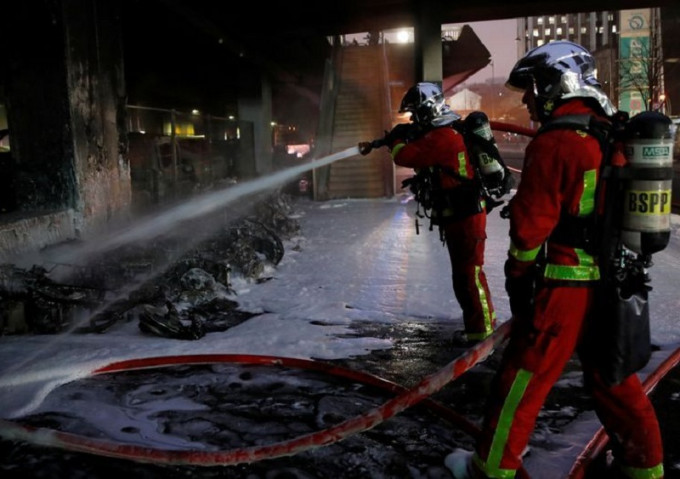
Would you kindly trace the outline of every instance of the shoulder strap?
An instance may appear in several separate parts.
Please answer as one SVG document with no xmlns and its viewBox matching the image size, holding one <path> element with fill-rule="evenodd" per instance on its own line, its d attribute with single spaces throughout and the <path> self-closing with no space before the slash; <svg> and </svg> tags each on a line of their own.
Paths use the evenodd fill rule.
<svg viewBox="0 0 680 479">
<path fill-rule="evenodd" d="M 611 215 L 606 215 L 603 219 L 598 212 L 601 208 L 602 202 L 608 203 L 612 201 L 610 188 L 605 189 L 605 194 L 609 198 L 602 198 L 602 180 L 597 183 L 595 197 L 596 206 L 593 214 L 588 217 L 574 217 L 562 213 L 560 221 L 550 237 L 558 242 L 587 250 L 592 253 L 600 254 L 603 240 L 603 231 L 611 232 Z M 562 116 L 551 120 L 541 126 L 537 132 L 536 136 L 546 132 L 561 129 L 579 130 L 591 135 L 598 141 L 602 155 L 599 175 L 600 179 L 612 177 L 611 159 L 613 150 L 614 127 L 611 123 L 601 120 L 590 114 L 575 114 Z"/>
<path fill-rule="evenodd" d="M 612 173 L 609 170 L 612 151 L 614 142 L 616 138 L 618 121 L 625 121 L 625 117 L 615 118 L 610 122 L 599 119 L 595 116 L 590 114 L 575 114 L 562 116 L 551 120 L 540 127 L 537 132 L 537 136 L 542 133 L 557 129 L 568 129 L 584 131 L 598 140 L 603 155 L 602 172 L 603 176 L 608 176 Z"/>
<path fill-rule="evenodd" d="M 445 166 L 441 167 L 443 172 L 457 179 L 463 183 L 471 184 L 475 183 L 479 184 L 481 180 L 481 176 L 478 171 L 479 167 L 474 158 L 473 145 L 480 147 L 484 152 L 492 152 L 495 147 L 493 142 L 485 139 L 480 136 L 470 132 L 462 120 L 458 120 L 448 125 L 455 131 L 461 135 L 463 139 L 468 157 L 472 163 L 475 170 L 475 176 L 472 178 L 464 177 L 458 172 Z M 493 155 L 505 169 L 506 167 L 500 156 Z"/>
<path fill-rule="evenodd" d="M 549 131 L 557 129 L 564 129 L 581 130 L 596 137 L 601 142 L 612 135 L 613 129 L 610 123 L 598 119 L 594 115 L 588 114 L 575 114 L 562 116 L 551 120 L 540 127 L 536 135 Z"/>
</svg>

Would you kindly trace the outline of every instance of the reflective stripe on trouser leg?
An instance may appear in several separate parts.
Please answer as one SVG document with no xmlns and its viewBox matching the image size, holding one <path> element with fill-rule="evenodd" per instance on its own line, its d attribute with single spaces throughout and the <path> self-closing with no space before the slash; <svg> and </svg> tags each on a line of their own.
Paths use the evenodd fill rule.
<svg viewBox="0 0 680 479">
<path fill-rule="evenodd" d="M 483 426 L 477 445 L 480 466 L 491 477 L 507 477 L 521 465 L 521 456 L 533 431 L 536 419 L 550 390 L 563 371 L 565 365 L 573 355 L 585 316 L 592 301 L 593 291 L 589 288 L 550 287 L 539 289 L 535 298 L 535 312 L 532 318 L 516 317 L 510 335 L 510 339 L 503 355 L 502 363 L 492 384 Z"/>
<path fill-rule="evenodd" d="M 486 214 L 482 212 L 451 223 L 444 225 L 446 244 L 451 262 L 454 292 L 463 312 L 466 333 L 469 339 L 482 339 L 492 333 L 495 325 L 495 315 L 492 298 L 483 268 L 486 236 Z"/>
<path fill-rule="evenodd" d="M 453 287 L 455 295 L 463 312 L 466 336 L 470 339 L 484 339 L 494 332 L 496 316 L 487 283 L 482 266 L 478 265 L 471 265 L 460 271 L 456 271 L 453 276 Z"/>
<path fill-rule="evenodd" d="M 507 397 L 502 407 L 489 452 L 487 460 L 483 461 L 479 456 L 475 455 L 474 460 L 479 468 L 490 478 L 495 478 L 502 479 L 515 477 L 516 470 L 512 469 L 500 469 L 500 465 L 510 432 L 517 408 L 525 392 L 533 373 L 520 369 L 517 374 Z"/>
<path fill-rule="evenodd" d="M 494 330 L 496 315 L 491 304 L 488 292 L 488 288 L 484 273 L 481 266 L 475 266 L 475 282 L 478 300 L 481 306 L 484 320 L 484 333 L 468 333 L 467 335 L 469 339 L 483 339 L 489 336 Z"/>
</svg>

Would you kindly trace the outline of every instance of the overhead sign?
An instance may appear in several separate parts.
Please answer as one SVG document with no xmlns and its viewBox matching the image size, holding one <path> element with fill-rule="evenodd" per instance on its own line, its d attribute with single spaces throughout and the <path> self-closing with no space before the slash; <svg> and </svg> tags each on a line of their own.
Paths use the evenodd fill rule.
<svg viewBox="0 0 680 479">
<path fill-rule="evenodd" d="M 640 91 L 647 89 L 648 77 L 651 31 L 650 27 L 651 9 L 636 9 L 634 10 L 620 10 L 619 63 L 619 83 L 620 87 L 618 109 L 626 111 L 632 116 L 647 109 Z"/>
</svg>

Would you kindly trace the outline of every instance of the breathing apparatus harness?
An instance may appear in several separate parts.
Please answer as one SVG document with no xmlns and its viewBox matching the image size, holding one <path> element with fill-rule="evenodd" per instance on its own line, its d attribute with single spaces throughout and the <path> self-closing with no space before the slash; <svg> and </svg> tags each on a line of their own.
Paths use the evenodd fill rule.
<svg viewBox="0 0 680 479">
<path fill-rule="evenodd" d="M 402 188 L 409 187 L 417 203 L 416 217 L 427 218 L 431 221 L 428 229 L 432 232 L 434 224 L 439 226 L 440 239 L 445 243 L 445 239 L 442 225 L 449 221 L 453 221 L 482 212 L 485 208 L 488 213 L 495 207 L 503 203 L 500 198 L 509 192 L 515 183 L 499 152 L 491 130 L 488 118 L 482 111 L 471 112 L 464 120 L 456 120 L 447 125 L 463 136 L 467 152 L 475 173 L 473 178 L 462 177 L 457 171 L 442 165 L 417 170 L 414 176 L 403 181 Z M 442 172 L 458 180 L 462 184 L 454 189 L 443 189 L 441 183 Z M 416 219 L 416 233 L 419 234 L 419 223 Z"/>
<path fill-rule="evenodd" d="M 570 115 L 559 117 L 544 124 L 537 133 L 554 129 L 565 128 L 583 131 L 598 139 L 603 155 L 595 197 L 594 212 L 584 218 L 563 213 L 550 238 L 557 243 L 582 249 L 598 258 L 601 279 L 598 284 L 594 317 L 590 324 L 590 334 L 586 335 L 587 350 L 605 382 L 613 386 L 643 368 L 651 358 L 648 294 L 651 288 L 647 269 L 652 266 L 652 254 L 664 249 L 670 240 L 670 220 L 673 132 L 669 118 L 657 112 L 644 112 L 629 118 L 627 113 L 619 112 L 606 122 L 591 115 Z M 613 164 L 614 153 L 623 147 L 626 160 L 625 164 Z"/>
<path fill-rule="evenodd" d="M 420 231 L 419 219 L 427 217 L 430 221 L 429 230 L 433 231 L 434 225 L 439 225 L 440 240 L 445 243 L 443 224 L 482 212 L 485 208 L 487 213 L 504 202 L 500 198 L 509 192 L 514 185 L 512 174 L 503 161 L 492 133 L 488 117 L 482 111 L 476 111 L 469 114 L 464 121 L 457 116 L 435 125 L 430 124 L 426 127 L 418 123 L 408 123 L 396 125 L 391 132 L 386 132 L 384 137 L 368 142 L 359 142 L 359 150 L 362 155 L 366 155 L 373 149 L 392 144 L 399 139 L 409 142 L 419 138 L 433 128 L 451 128 L 463 136 L 469 159 L 475 172 L 473 179 L 461 176 L 459 172 L 442 165 L 433 166 L 416 170 L 414 176 L 403 181 L 401 186 L 411 191 L 417 204 L 415 227 L 418 235 Z M 441 174 L 446 174 L 458 180 L 461 184 L 453 189 L 443 189 Z"/>
<path fill-rule="evenodd" d="M 470 158 L 485 197 L 494 207 L 502 204 L 501 197 L 509 193 L 514 184 L 514 180 L 500 153 L 491 129 L 490 123 L 486 114 L 480 111 L 473 111 L 463 119 L 453 123 L 452 127 L 462 135 Z"/>
<path fill-rule="evenodd" d="M 484 205 L 480 198 L 480 185 L 477 179 L 463 177 L 453 169 L 440 165 L 418 169 L 414 176 L 403 181 L 402 188 L 408 187 L 413 194 L 417 205 L 415 226 L 417 235 L 420 231 L 420 226 L 418 218 L 426 218 L 430 220 L 429 229 L 431 232 L 436 224 L 439 228 L 440 240 L 445 244 L 445 236 L 442 226 L 446 224 L 483 211 Z M 462 183 L 454 189 L 446 189 L 442 187 L 442 172 L 456 179 Z"/>
</svg>

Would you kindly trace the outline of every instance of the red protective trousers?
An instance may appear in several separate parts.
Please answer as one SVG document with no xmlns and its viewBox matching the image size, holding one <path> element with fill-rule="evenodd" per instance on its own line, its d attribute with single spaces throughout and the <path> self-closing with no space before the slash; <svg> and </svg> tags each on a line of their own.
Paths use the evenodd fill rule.
<svg viewBox="0 0 680 479">
<path fill-rule="evenodd" d="M 489 477 L 509 477 L 521 465 L 521 455 L 527 444 L 534 427 L 536 418 L 549 392 L 578 346 L 584 322 L 592 305 L 594 292 L 592 287 L 571 287 L 545 286 L 537 291 L 533 318 L 516 318 L 498 375 L 493 383 L 482 433 L 477 444 L 477 462 Z M 659 427 L 654 409 L 635 374 L 613 387 L 606 386 L 587 362 L 582 361 L 585 387 L 592 393 L 595 410 L 610 438 L 614 439 L 620 449 L 614 453 L 625 465 L 643 474 L 635 477 L 661 477 L 654 474 L 663 460 L 663 450 Z"/>
<path fill-rule="evenodd" d="M 484 339 L 494 331 L 496 316 L 493 306 L 489 289 L 483 267 L 486 236 L 486 212 L 483 212 L 443 225 L 444 234 L 452 269 L 452 280 L 454 293 L 462 309 L 466 335 L 470 339 Z"/>
<path fill-rule="evenodd" d="M 522 176 L 515 195 L 510 202 L 510 249 L 505 271 L 517 304 L 521 305 L 522 296 L 532 292 L 513 289 L 536 264 L 544 247 L 542 275 L 538 280 L 539 287 L 534 296 L 533 312 L 522 311 L 515 318 L 508 344 L 488 398 L 488 407 L 475 458 L 476 464 L 490 478 L 512 478 L 521 463 L 521 454 L 527 445 L 539 412 L 550 390 L 561 374 L 567 362 L 579 348 L 585 325 L 601 319 L 591 312 L 596 287 L 600 278 L 598 259 L 565 234 L 552 236 L 564 218 L 586 218 L 595 211 L 602 154 L 598 140 L 587 132 L 565 128 L 556 128 L 538 133 L 527 147 Z M 607 387 L 588 360 L 591 353 L 584 343 L 581 358 L 585 386 L 593 397 L 595 409 L 609 436 L 616 443 L 615 456 L 629 477 L 655 479 L 663 476 L 663 451 L 659 427 L 655 412 L 636 375 L 632 375 L 616 386 Z M 573 99 L 564 103 L 553 112 L 553 118 L 570 115 L 596 115 L 595 111 L 582 99 Z"/>
</svg>

